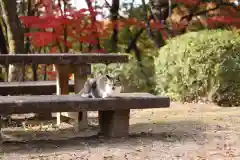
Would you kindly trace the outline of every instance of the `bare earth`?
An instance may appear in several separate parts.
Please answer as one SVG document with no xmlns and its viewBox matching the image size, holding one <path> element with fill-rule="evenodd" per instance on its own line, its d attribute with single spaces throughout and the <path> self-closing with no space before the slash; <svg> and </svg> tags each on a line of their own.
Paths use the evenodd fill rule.
<svg viewBox="0 0 240 160">
<path fill-rule="evenodd" d="M 59 130 L 53 126 L 47 127 L 42 124 L 42 128 L 36 127 L 29 131 L 28 130 L 22 131 L 10 129 L 4 131 L 5 139 L 12 140 L 23 140 L 25 141 L 30 139 L 35 140 L 24 143 L 15 142 L 5 143 L 1 146 L 1 152 L 0 159 L 15 160 L 21 159 L 42 160 L 94 160 L 163 160 L 169 160 L 173 159 L 186 160 L 240 160 L 240 107 L 236 108 L 222 108 L 209 104 L 190 104 L 172 103 L 170 108 L 162 109 L 132 110 L 131 113 L 130 127 L 131 137 L 123 139 L 105 139 L 101 137 L 91 136 L 97 133 L 98 127 L 91 127 L 90 129 L 78 134 L 72 132 L 70 128 L 63 127 Z M 95 124 L 96 113 L 91 113 L 88 114 L 92 117 L 91 124 Z M 79 136 L 88 136 L 88 138 L 79 138 Z"/>
</svg>

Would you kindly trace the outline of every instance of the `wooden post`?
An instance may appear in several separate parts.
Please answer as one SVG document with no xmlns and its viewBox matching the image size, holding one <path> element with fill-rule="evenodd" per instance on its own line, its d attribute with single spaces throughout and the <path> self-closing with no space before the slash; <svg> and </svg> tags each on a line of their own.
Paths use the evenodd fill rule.
<svg viewBox="0 0 240 160">
<path fill-rule="evenodd" d="M 89 64 L 83 64 L 81 65 L 72 65 L 69 70 L 71 69 L 74 73 L 74 88 L 75 94 L 79 93 L 83 87 L 85 82 L 86 82 L 87 78 L 87 74 L 90 74 L 91 72 L 91 65 Z M 56 116 L 59 117 L 58 124 L 60 124 L 60 117 L 63 116 L 68 118 L 72 121 L 73 120 L 72 124 L 73 124 L 75 133 L 76 132 L 80 132 L 78 131 L 83 130 L 87 128 L 88 127 L 87 112 L 86 111 L 82 112 L 63 112 L 60 114 Z"/>
<path fill-rule="evenodd" d="M 59 95 L 64 94 L 68 94 L 69 92 L 69 84 L 68 86 L 69 79 L 68 74 L 70 73 L 69 70 L 70 70 L 69 66 L 65 65 L 55 65 L 56 73 L 56 91 L 57 89 L 56 94 Z M 60 125 L 61 121 L 61 114 L 60 112 L 56 114 L 57 118 L 57 125 Z"/>
<path fill-rule="evenodd" d="M 91 65 L 89 64 L 85 64 L 81 65 L 75 66 L 74 71 L 74 81 L 75 87 L 74 85 L 75 94 L 78 94 L 82 89 L 87 79 L 87 75 L 91 73 Z M 82 130 L 86 128 L 87 128 L 88 124 L 87 115 L 87 111 L 83 111 L 85 112 L 78 112 L 72 113 L 76 115 L 75 130 L 77 131 Z"/>
<path fill-rule="evenodd" d="M 130 110 L 111 110 L 109 111 L 99 111 L 98 113 L 100 130 L 100 134 L 106 137 L 124 137 L 128 136 L 129 132 L 129 118 Z"/>
</svg>

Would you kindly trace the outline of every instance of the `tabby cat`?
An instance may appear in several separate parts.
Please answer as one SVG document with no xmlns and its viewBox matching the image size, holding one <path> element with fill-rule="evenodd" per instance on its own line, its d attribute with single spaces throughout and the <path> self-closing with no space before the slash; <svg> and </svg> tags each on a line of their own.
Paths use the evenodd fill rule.
<svg viewBox="0 0 240 160">
<path fill-rule="evenodd" d="M 83 88 L 79 93 L 82 97 L 95 98 L 105 98 L 110 97 L 116 95 L 121 92 L 122 88 L 119 77 L 112 77 L 107 74 L 95 78 L 91 78 L 86 81 Z"/>
</svg>

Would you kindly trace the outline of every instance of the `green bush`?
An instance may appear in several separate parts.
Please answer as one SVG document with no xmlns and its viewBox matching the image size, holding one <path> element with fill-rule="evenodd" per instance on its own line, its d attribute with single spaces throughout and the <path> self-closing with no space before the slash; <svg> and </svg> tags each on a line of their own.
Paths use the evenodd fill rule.
<svg viewBox="0 0 240 160">
<path fill-rule="evenodd" d="M 130 56 L 130 58 L 129 63 L 121 64 L 109 64 L 106 70 L 106 65 L 102 64 L 99 64 L 93 65 L 92 69 L 95 76 L 107 73 L 113 76 L 120 76 L 120 78 L 124 86 L 124 92 L 130 92 L 134 91 L 139 92 L 137 91 L 146 92 L 153 92 L 155 87 L 154 76 L 155 73 L 154 68 L 154 60 L 153 58 L 148 56 L 144 56 L 142 62 L 142 66 L 140 67 L 138 62 L 134 56 Z"/>
<path fill-rule="evenodd" d="M 220 105 L 234 106 L 239 105 L 240 99 L 240 38 L 239 34 L 225 30 L 204 30 L 197 32 L 190 32 L 178 37 L 172 39 L 167 42 L 167 45 L 160 49 L 158 54 L 155 58 L 156 82 L 156 93 L 167 95 L 175 100 L 188 101 L 197 100 L 200 98 L 204 97 Z"/>
</svg>

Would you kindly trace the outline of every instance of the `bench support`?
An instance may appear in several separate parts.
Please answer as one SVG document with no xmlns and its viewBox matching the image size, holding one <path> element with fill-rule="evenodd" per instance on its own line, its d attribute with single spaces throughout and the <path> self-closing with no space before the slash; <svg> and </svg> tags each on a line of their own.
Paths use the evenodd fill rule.
<svg viewBox="0 0 240 160">
<path fill-rule="evenodd" d="M 67 94 L 69 93 L 69 89 L 68 82 L 69 78 L 68 75 L 69 73 L 68 68 L 69 70 L 68 66 L 64 65 L 55 65 L 56 73 L 57 73 L 56 76 L 56 90 L 57 88 L 56 94 L 58 95 Z M 59 112 L 56 114 L 57 118 L 57 125 L 60 125 L 61 121 L 61 113 Z"/>
<path fill-rule="evenodd" d="M 1 144 L 3 139 L 2 138 L 2 124 L 3 120 L 2 122 L 2 116 L 0 116 L 0 144 Z"/>
<path fill-rule="evenodd" d="M 85 82 L 87 79 L 87 75 L 90 71 L 91 73 L 91 66 L 87 64 L 83 65 L 79 65 L 74 67 L 74 68 L 69 66 L 63 65 L 57 65 L 56 68 L 58 74 L 57 79 L 57 93 L 60 94 L 67 94 L 69 93 L 68 74 L 74 72 L 74 90 L 76 94 L 80 92 L 83 87 Z M 67 112 L 57 113 L 57 124 L 59 125 L 61 122 L 61 117 L 63 116 L 71 119 L 75 131 L 78 132 L 79 130 L 83 130 L 87 128 L 88 124 L 87 116 L 87 112 L 85 111 L 83 112 Z"/>
<path fill-rule="evenodd" d="M 75 87 L 74 85 L 75 94 L 78 94 L 82 89 L 87 79 L 87 75 L 90 71 L 91 74 L 91 65 L 86 64 L 84 65 L 80 65 L 75 67 L 74 70 L 74 81 Z M 87 111 L 84 111 L 80 112 L 71 112 L 71 113 L 76 115 L 74 127 L 75 131 L 77 131 L 85 129 L 88 127 Z"/>
<path fill-rule="evenodd" d="M 128 136 L 129 130 L 129 120 L 130 110 L 128 109 L 124 110 L 120 110 L 112 111 L 113 110 L 107 111 L 100 111 L 98 112 L 100 131 L 100 135 L 102 135 L 108 137 L 124 137 Z"/>
</svg>

